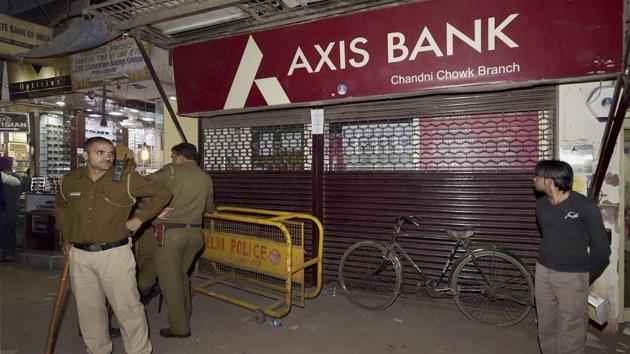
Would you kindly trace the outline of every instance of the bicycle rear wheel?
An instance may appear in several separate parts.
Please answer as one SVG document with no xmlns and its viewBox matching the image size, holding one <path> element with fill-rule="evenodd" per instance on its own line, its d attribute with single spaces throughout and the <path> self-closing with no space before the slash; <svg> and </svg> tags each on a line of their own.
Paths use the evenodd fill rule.
<svg viewBox="0 0 630 354">
<path fill-rule="evenodd" d="M 453 271 L 451 279 L 451 286 L 454 291 L 454 296 L 457 306 L 470 319 L 485 324 L 503 327 L 515 325 L 524 319 L 532 308 L 533 290 L 533 280 L 529 272 L 523 264 L 513 256 L 502 251 L 490 249 L 486 249 L 473 252 L 475 260 L 469 255 L 457 264 Z"/>
<path fill-rule="evenodd" d="M 392 252 L 385 257 L 386 249 L 381 245 L 371 241 L 363 241 L 353 245 L 346 251 L 341 259 L 339 267 L 339 281 L 345 296 L 355 305 L 362 308 L 374 310 L 381 310 L 390 306 L 396 299 L 400 292 L 403 280 L 400 262 Z"/>
</svg>

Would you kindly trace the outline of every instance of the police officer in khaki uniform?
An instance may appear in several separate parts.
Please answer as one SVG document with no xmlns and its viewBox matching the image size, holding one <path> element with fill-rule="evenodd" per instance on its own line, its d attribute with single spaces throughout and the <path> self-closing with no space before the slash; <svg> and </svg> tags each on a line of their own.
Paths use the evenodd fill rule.
<svg viewBox="0 0 630 354">
<path fill-rule="evenodd" d="M 157 283 L 157 271 L 154 259 L 154 255 L 156 250 L 156 245 L 153 228 L 150 223 L 144 223 L 134 236 L 134 253 L 136 258 L 137 272 L 137 283 L 141 302 L 146 305 L 151 299 L 159 293 L 159 287 Z M 119 145 L 116 148 L 116 161 L 120 161 L 126 164 L 126 169 L 130 172 L 134 171 L 137 166 L 134 159 L 134 152 L 125 146 Z M 137 202 L 137 208 L 140 209 L 150 200 L 143 198 Z"/>
<path fill-rule="evenodd" d="M 110 303 L 121 327 L 125 351 L 130 354 L 149 353 L 153 350 L 148 337 L 148 328 L 144 307 L 140 304 L 136 281 L 136 267 L 128 236 L 130 231 L 134 232 L 146 221 L 157 215 L 168 202 L 171 196 L 167 188 L 158 182 L 147 180 L 135 172 L 118 174 L 112 166 L 115 152 L 112 142 L 102 137 L 94 137 L 85 141 L 83 156 L 88 165 L 70 173 L 63 178 L 55 201 L 55 213 L 57 224 L 64 242 L 64 252 L 68 258 L 70 266 L 70 277 L 78 311 L 79 324 L 88 352 L 95 354 L 112 353 L 112 345 L 108 330 L 108 315 L 106 307 L 106 300 Z M 136 197 L 152 197 L 151 201 L 129 218 Z"/>
<path fill-rule="evenodd" d="M 182 338 L 190 336 L 190 329 L 191 301 L 189 271 L 196 257 L 203 247 L 204 242 L 201 228 L 204 211 L 214 212 L 213 190 L 211 178 L 197 165 L 198 157 L 196 147 L 188 143 L 181 143 L 171 149 L 172 164 L 167 165 L 159 171 L 153 174 L 149 178 L 166 184 L 172 192 L 173 197 L 169 205 L 170 216 L 164 219 L 162 213 L 154 222 L 157 228 L 164 227 L 164 234 L 163 247 L 158 244 L 155 257 L 161 291 L 167 303 L 169 328 L 164 328 L 159 331 L 161 336 L 169 338 L 173 337 Z"/>
</svg>

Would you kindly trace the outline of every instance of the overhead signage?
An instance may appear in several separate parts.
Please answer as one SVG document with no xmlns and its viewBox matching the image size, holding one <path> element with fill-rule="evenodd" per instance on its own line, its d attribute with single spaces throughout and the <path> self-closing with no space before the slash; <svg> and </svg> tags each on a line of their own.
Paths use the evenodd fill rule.
<svg viewBox="0 0 630 354">
<path fill-rule="evenodd" d="M 42 43 L 49 41 L 53 36 L 53 29 L 15 18 L 4 14 L 0 14 L 0 53 L 8 55 L 13 55 L 27 51 Z"/>
<path fill-rule="evenodd" d="M 9 83 L 10 100 L 35 98 L 42 97 L 59 95 L 72 92 L 70 76 L 59 76 L 49 78 L 13 83 Z"/>
<path fill-rule="evenodd" d="M 130 81 L 138 81 L 150 79 L 150 74 L 144 62 L 144 60 L 134 40 L 130 39 L 120 39 L 112 42 L 92 50 L 76 54 L 71 56 L 72 85 L 75 90 L 94 86 L 100 81 L 110 79 L 110 80 L 123 79 Z"/>
<path fill-rule="evenodd" d="M 458 1 L 454 0 L 430 0 L 329 18 L 301 24 L 177 47 L 173 52 L 178 108 L 181 113 L 193 113 L 264 106 L 411 93 L 423 90 L 458 86 L 566 79 L 618 73 L 622 66 L 623 4 L 620 0 L 584 1 L 525 1 L 483 0 Z"/>
<path fill-rule="evenodd" d="M 0 112 L 0 131 L 19 132 L 29 132 L 29 115 L 26 113 Z"/>
</svg>

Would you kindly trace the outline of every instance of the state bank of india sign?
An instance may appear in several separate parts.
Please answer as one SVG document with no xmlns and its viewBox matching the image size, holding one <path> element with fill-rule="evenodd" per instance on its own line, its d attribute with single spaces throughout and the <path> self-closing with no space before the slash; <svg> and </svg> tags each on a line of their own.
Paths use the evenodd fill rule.
<svg viewBox="0 0 630 354">
<path fill-rule="evenodd" d="M 616 0 L 595 2 L 472 0 L 463 2 L 454 0 L 432 0 L 330 18 L 286 27 L 177 47 L 174 51 L 175 76 L 179 110 L 183 113 L 205 112 L 219 110 L 397 94 L 446 87 L 525 81 L 546 81 L 566 78 L 610 75 L 620 71 L 622 60 L 622 3 Z"/>
</svg>

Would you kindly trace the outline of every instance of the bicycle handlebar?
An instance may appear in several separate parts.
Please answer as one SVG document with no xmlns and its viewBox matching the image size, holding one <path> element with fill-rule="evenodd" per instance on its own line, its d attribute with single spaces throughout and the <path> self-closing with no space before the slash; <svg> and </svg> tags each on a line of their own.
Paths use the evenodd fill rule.
<svg viewBox="0 0 630 354">
<path fill-rule="evenodd" d="M 416 216 L 410 215 L 411 216 L 406 216 L 399 215 L 396 219 L 396 224 L 400 225 L 401 226 L 405 223 L 412 224 L 419 227 L 421 222 L 422 222 L 422 218 Z"/>
</svg>

